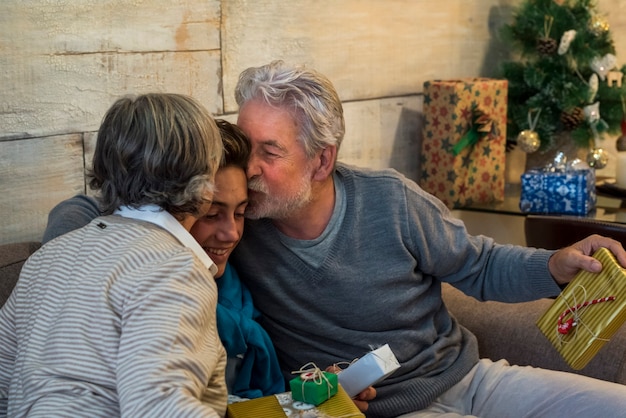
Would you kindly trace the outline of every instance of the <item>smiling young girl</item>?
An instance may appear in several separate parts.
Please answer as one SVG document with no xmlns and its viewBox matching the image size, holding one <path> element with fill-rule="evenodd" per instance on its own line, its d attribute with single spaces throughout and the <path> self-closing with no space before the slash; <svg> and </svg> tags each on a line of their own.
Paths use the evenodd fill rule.
<svg viewBox="0 0 626 418">
<path fill-rule="evenodd" d="M 250 153 L 250 145 L 248 139 L 238 127 L 223 120 L 217 120 L 224 146 L 224 155 L 215 179 L 216 188 L 209 212 L 198 220 L 191 229 L 191 233 L 218 267 L 217 279 L 218 291 L 217 324 L 220 336 L 228 355 L 226 378 L 231 402 L 240 398 L 255 398 L 285 391 L 283 376 L 280 370 L 272 342 L 266 332 L 257 321 L 260 315 L 254 307 L 250 292 L 241 282 L 235 270 L 228 262 L 230 255 L 241 239 L 244 227 L 244 213 L 248 203 L 247 180 L 245 171 Z"/>
</svg>

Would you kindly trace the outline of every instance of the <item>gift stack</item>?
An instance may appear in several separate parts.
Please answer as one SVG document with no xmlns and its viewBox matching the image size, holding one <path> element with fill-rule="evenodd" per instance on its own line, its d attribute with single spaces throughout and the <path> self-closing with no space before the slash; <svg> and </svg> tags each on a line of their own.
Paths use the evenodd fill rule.
<svg viewBox="0 0 626 418">
<path fill-rule="evenodd" d="M 352 400 L 346 393 L 341 386 L 337 386 L 337 393 L 327 400 L 317 405 L 302 402 L 293 398 L 291 392 L 287 392 L 279 394 L 230 404 L 227 409 L 227 418 L 278 418 L 306 416 L 308 418 L 314 418 L 318 417 L 323 418 L 363 418 L 364 414 L 360 412 Z"/>
<path fill-rule="evenodd" d="M 229 404 L 227 410 L 227 418 L 280 418 L 288 416 L 305 416 L 309 418 L 359 418 L 364 417 L 350 397 L 338 382 L 338 378 L 336 374 L 322 371 L 312 363 L 309 363 L 296 372 L 300 375 L 289 382 L 291 391 L 275 395 Z"/>
<path fill-rule="evenodd" d="M 351 399 L 357 395 L 363 390 L 370 386 L 380 382 L 400 368 L 400 364 L 387 343 L 350 363 L 348 367 L 336 374 L 323 371 L 313 363 L 307 363 L 299 370 L 291 373 L 300 375 L 289 382 L 291 392 L 229 404 L 227 411 L 227 418 L 275 418 L 303 416 L 307 418 L 359 418 L 364 417 Z"/>
<path fill-rule="evenodd" d="M 507 109 L 507 81 L 482 78 L 455 80 L 435 80 L 424 83 L 424 121 L 420 184 L 422 188 L 440 199 L 450 208 L 464 207 L 476 203 L 486 203 L 504 200 L 506 127 Z"/>
<path fill-rule="evenodd" d="M 626 270 L 621 267 L 608 249 L 602 247 L 592 255 L 602 263 L 603 269 L 599 274 L 582 271 L 571 281 L 545 313 L 537 320 L 537 326 L 573 369 L 582 369 L 611 338 L 626 319 Z"/>
<path fill-rule="evenodd" d="M 587 214 L 596 206 L 596 184 L 595 170 L 580 160 L 569 162 L 559 152 L 554 162 L 542 169 L 527 170 L 521 177 L 521 184 L 522 188 L 519 207 L 521 211 L 525 213 L 574 215 L 583 216 Z"/>
</svg>

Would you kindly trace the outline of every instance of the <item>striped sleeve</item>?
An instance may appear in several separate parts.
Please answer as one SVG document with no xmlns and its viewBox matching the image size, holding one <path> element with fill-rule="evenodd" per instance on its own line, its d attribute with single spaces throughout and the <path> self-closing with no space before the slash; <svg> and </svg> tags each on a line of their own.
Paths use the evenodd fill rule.
<svg viewBox="0 0 626 418">
<path fill-rule="evenodd" d="M 188 252 L 163 261 L 140 278 L 141 286 L 137 287 L 125 302 L 122 317 L 122 331 L 119 349 L 117 373 L 120 408 L 123 416 L 199 416 L 216 417 L 223 415 L 224 387 L 224 351 L 218 335 L 215 323 L 215 308 L 217 300 L 217 292 L 215 284 L 210 276 Z M 218 380 L 213 376 L 221 376 Z"/>
</svg>

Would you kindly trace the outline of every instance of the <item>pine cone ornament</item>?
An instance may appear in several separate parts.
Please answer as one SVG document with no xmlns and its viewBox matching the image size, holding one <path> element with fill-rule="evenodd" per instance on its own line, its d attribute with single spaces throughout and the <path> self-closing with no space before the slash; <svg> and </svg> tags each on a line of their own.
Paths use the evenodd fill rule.
<svg viewBox="0 0 626 418">
<path fill-rule="evenodd" d="M 579 107 L 575 107 L 567 111 L 564 111 L 561 115 L 560 120 L 566 130 L 573 130 L 577 127 L 583 122 L 585 117 L 583 109 Z"/>
<path fill-rule="evenodd" d="M 537 44 L 537 50 L 539 54 L 544 55 L 552 55 L 556 52 L 558 48 L 558 44 L 556 40 L 552 38 L 545 37 L 538 39 Z"/>
</svg>

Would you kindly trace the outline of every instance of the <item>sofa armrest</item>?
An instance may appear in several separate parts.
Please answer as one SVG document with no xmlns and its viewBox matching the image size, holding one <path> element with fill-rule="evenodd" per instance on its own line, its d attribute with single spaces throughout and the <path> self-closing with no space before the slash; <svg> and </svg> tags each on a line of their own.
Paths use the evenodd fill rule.
<svg viewBox="0 0 626 418">
<path fill-rule="evenodd" d="M 0 245 L 0 308 L 6 302 L 16 284 L 23 265 L 27 258 L 42 245 L 38 242 L 19 242 L 21 243 L 7 244 Z"/>
<path fill-rule="evenodd" d="M 569 366 L 536 325 L 536 321 L 552 305 L 553 299 L 543 299 L 531 302 L 511 304 L 496 302 L 480 302 L 445 283 L 442 288 L 444 302 L 453 316 L 477 337 L 481 357 L 494 360 L 505 359 L 510 363 L 522 366 L 528 365 L 542 368 L 572 372 L 608 381 L 626 384 L 626 327 L 621 327 L 612 338 L 582 370 L 574 370 Z"/>
</svg>

